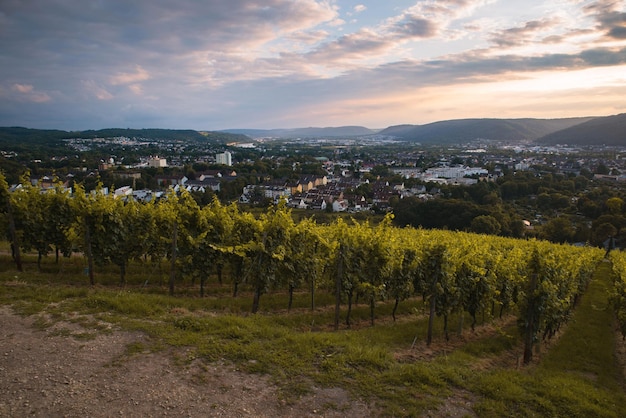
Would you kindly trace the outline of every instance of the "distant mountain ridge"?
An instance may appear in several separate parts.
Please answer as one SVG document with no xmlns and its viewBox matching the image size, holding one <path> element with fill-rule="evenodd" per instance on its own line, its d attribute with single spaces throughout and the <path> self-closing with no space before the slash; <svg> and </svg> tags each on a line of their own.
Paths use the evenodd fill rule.
<svg viewBox="0 0 626 418">
<path fill-rule="evenodd" d="M 260 129 L 230 129 L 219 131 L 229 133 L 246 135 L 253 138 L 308 138 L 331 137 L 348 137 L 372 135 L 378 132 L 361 126 L 342 126 L 340 127 L 324 127 L 322 128 L 314 127 L 287 129 L 270 129 L 266 130 Z"/>
<path fill-rule="evenodd" d="M 626 146 L 626 113 L 611 116 L 594 118 L 583 123 L 568 128 L 551 133 L 538 139 L 536 143 L 551 145 L 561 144 L 578 145 L 599 145 Z"/>
<path fill-rule="evenodd" d="M 509 141 L 534 141 L 551 133 L 587 122 L 594 118 L 588 117 L 581 118 L 545 119 L 526 118 L 522 119 L 462 119 L 441 121 L 423 125 L 403 125 L 393 126 L 381 131 L 380 134 L 399 137 L 406 140 L 428 144 L 443 143 L 441 144 L 463 143 L 478 139 L 483 139 Z"/>
<path fill-rule="evenodd" d="M 219 143 L 248 142 L 252 138 L 314 138 L 353 137 L 378 135 L 394 137 L 407 141 L 425 144 L 462 144 L 478 139 L 500 140 L 512 143 L 525 141 L 539 144 L 604 145 L 626 146 L 626 113 L 611 116 L 550 119 L 523 118 L 519 119 L 497 119 L 493 118 L 445 120 L 422 125 L 413 125 L 409 124 L 392 126 L 382 130 L 375 130 L 360 126 L 348 126 L 319 128 L 315 127 L 292 129 L 230 129 L 218 131 L 207 131 L 160 129 L 110 129 L 79 131 L 48 130 L 17 127 L 0 127 L 0 145 L 8 149 L 27 146 L 31 144 L 48 145 L 61 142 L 63 138 L 132 137 L 167 140 L 187 140 L 206 141 Z"/>
</svg>

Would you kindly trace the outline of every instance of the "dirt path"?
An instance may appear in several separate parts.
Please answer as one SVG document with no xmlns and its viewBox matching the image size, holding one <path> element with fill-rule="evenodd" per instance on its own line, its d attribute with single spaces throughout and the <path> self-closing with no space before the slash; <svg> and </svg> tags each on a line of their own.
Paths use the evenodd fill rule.
<svg viewBox="0 0 626 418">
<path fill-rule="evenodd" d="M 157 353 L 141 352 L 131 355 L 127 353 L 128 344 L 140 343 L 147 338 L 140 334 L 115 331 L 109 334 L 100 334 L 95 339 L 81 340 L 69 335 L 79 329 L 75 325 L 66 323 L 57 324 L 55 329 L 40 331 L 34 327 L 34 319 L 17 316 L 8 307 L 0 306 L 0 416 L 5 417 L 162 417 L 307 417 L 318 416 L 333 417 L 354 416 L 365 417 L 373 415 L 369 407 L 361 402 L 351 400 L 343 389 L 317 389 L 291 406 L 280 400 L 277 388 L 265 377 L 238 372 L 233 366 L 218 364 L 206 364 L 196 361 L 184 367 L 173 363 L 175 356 L 185 356 L 184 352 Z"/>
</svg>

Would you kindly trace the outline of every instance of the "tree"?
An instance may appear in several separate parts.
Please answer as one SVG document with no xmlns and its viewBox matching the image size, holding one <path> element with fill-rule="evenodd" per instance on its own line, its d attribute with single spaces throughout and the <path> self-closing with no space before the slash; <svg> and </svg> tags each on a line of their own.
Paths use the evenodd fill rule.
<svg viewBox="0 0 626 418">
<path fill-rule="evenodd" d="M 499 234 L 501 230 L 501 226 L 497 219 L 490 215 L 480 215 L 473 219 L 470 226 L 470 230 L 475 233 L 495 235 Z"/>
<path fill-rule="evenodd" d="M 552 202 L 552 200 L 550 194 L 543 192 L 538 195 L 537 198 L 536 203 L 537 201 L 537 207 L 538 207 L 543 210 L 547 210 L 551 208 Z"/>
<path fill-rule="evenodd" d="M 96 189 L 87 195 L 82 185 L 79 184 L 75 186 L 75 195 L 72 201 L 74 213 L 77 215 L 73 224 L 69 232 L 71 242 L 86 256 L 88 265 L 88 272 L 90 285 L 95 285 L 95 279 L 94 268 L 95 264 L 103 264 L 105 259 L 99 244 L 100 237 L 99 233 L 103 232 L 103 213 L 106 211 L 107 203 L 101 184 L 98 185 Z"/>
<path fill-rule="evenodd" d="M 250 212 L 239 212 L 235 204 L 231 204 L 228 208 L 233 220 L 233 226 L 232 233 L 228 240 L 220 249 L 226 256 L 226 260 L 231 266 L 233 281 L 233 297 L 238 297 L 239 285 L 248 281 L 253 272 L 251 266 L 251 261 L 249 257 L 250 247 L 253 245 L 261 227 L 260 223 Z"/>
<path fill-rule="evenodd" d="M 473 219 L 478 216 L 488 214 L 488 211 L 469 201 L 458 199 L 434 199 L 423 202 L 416 197 L 401 199 L 396 207 L 394 207 L 395 223 L 402 226 L 410 225 L 416 227 L 458 230 L 464 230 L 470 226 Z"/>
<path fill-rule="evenodd" d="M 58 265 L 59 259 L 59 252 L 68 258 L 72 251 L 72 245 L 69 237 L 69 233 L 71 226 L 77 215 L 71 202 L 72 198 L 69 190 L 62 187 L 61 185 L 57 185 L 54 189 L 48 196 L 50 200 L 49 205 L 49 210 L 47 216 L 47 221 L 50 226 L 49 230 L 51 242 L 55 250 L 56 262 Z"/>
<path fill-rule="evenodd" d="M 168 197 L 161 213 L 162 217 L 161 219 L 166 221 L 164 225 L 165 227 L 165 231 L 169 232 L 170 244 L 170 250 L 169 254 L 170 260 L 170 271 L 168 284 L 170 297 L 174 295 L 175 287 L 175 282 L 177 277 L 178 245 L 178 235 L 180 219 L 180 214 L 178 210 L 178 199 L 175 192 L 171 191 L 168 195 Z"/>
<path fill-rule="evenodd" d="M 606 206 L 610 214 L 614 215 L 618 215 L 622 213 L 622 210 L 624 205 L 624 201 L 620 198 L 616 197 L 613 197 L 606 200 Z"/>
<path fill-rule="evenodd" d="M 533 248 L 525 270 L 526 280 L 523 286 L 520 299 L 518 325 L 524 340 L 524 363 L 527 364 L 532 358 L 533 345 L 539 341 L 541 335 L 543 339 L 552 337 L 567 320 L 582 291 L 586 288 L 596 264 L 602 256 L 602 252 L 597 250 L 593 251 L 583 248 L 550 245 L 544 242 L 531 243 Z"/>
<path fill-rule="evenodd" d="M 319 228 L 312 219 L 307 218 L 296 224 L 291 235 L 289 244 L 285 258 L 286 278 L 289 292 L 288 311 L 292 306 L 294 290 L 307 283 L 310 290 L 311 306 L 312 311 L 315 307 L 315 291 L 319 285 L 319 281 L 328 265 L 329 254 L 332 249 L 332 245 L 322 234 Z"/>
<path fill-rule="evenodd" d="M 596 168 L 595 173 L 596 174 L 604 175 L 608 175 L 609 173 L 609 168 L 602 162 L 600 162 Z"/>
<path fill-rule="evenodd" d="M 38 253 L 37 263 L 38 269 L 41 270 L 41 260 L 44 255 L 47 256 L 52 249 L 51 242 L 51 225 L 47 220 L 47 215 L 50 209 L 50 200 L 47 194 L 42 194 L 39 187 L 32 186 L 28 177 L 24 176 L 21 180 L 22 188 L 16 191 L 11 195 L 12 207 L 17 230 L 21 231 L 20 247 L 27 252 L 34 249 Z"/>
<path fill-rule="evenodd" d="M 427 345 L 430 346 L 432 339 L 432 334 L 435 316 L 438 310 L 443 313 L 448 307 L 445 300 L 449 296 L 447 293 L 448 288 L 447 283 L 449 276 L 448 256 L 447 248 L 442 244 L 435 244 L 426 250 L 420 270 L 427 285 L 426 292 L 429 305 L 429 316 L 427 340 Z"/>
<path fill-rule="evenodd" d="M 101 187 L 86 195 L 82 186 L 77 186 L 72 209 L 76 215 L 74 222 L 68 234 L 73 242 L 87 256 L 90 284 L 95 284 L 94 275 L 94 264 L 102 266 L 111 262 L 120 268 L 120 285 L 125 285 L 127 267 L 130 260 L 143 258 L 150 250 L 150 243 L 154 238 L 155 227 L 152 206 L 146 205 L 130 200 L 126 202 L 122 199 L 109 195 L 105 195 Z"/>
<path fill-rule="evenodd" d="M 338 218 L 329 228 L 333 233 L 332 239 L 337 242 L 337 250 L 333 257 L 335 269 L 333 273 L 336 280 L 336 319 L 337 317 L 342 295 L 347 297 L 348 309 L 346 316 L 346 326 L 351 327 L 351 317 L 352 305 L 355 294 L 359 290 L 359 286 L 368 272 L 364 267 L 366 254 L 366 251 L 363 244 L 368 241 L 365 237 L 369 228 L 355 222 L 354 225 L 349 226 L 344 222 L 342 218 Z"/>
<path fill-rule="evenodd" d="M 164 259 L 168 258 L 172 260 L 177 249 L 177 243 L 173 243 L 174 239 L 174 230 L 176 223 L 177 212 L 175 204 L 172 204 L 172 200 L 175 196 L 172 190 L 164 200 L 157 201 L 153 200 L 145 205 L 148 206 L 147 210 L 151 211 L 153 228 L 148 234 L 146 241 L 145 252 L 143 255 L 144 259 L 149 259 L 152 270 L 158 269 L 159 277 L 159 283 L 162 284 L 163 271 L 162 268 L 162 263 Z M 170 273 L 176 271 L 173 267 Z"/>
<path fill-rule="evenodd" d="M 496 268 L 500 260 L 498 247 L 474 235 L 459 236 L 459 241 L 452 256 L 455 265 L 454 272 L 455 281 L 452 294 L 458 294 L 458 299 L 451 298 L 451 310 L 463 310 L 469 313 L 472 318 L 471 326 L 473 331 L 477 322 L 477 315 L 479 311 L 485 312 L 488 306 L 493 303 L 496 285 Z M 462 314 L 459 330 L 462 324 Z"/>
<path fill-rule="evenodd" d="M 151 233 L 155 228 L 154 220 L 152 213 L 151 206 L 136 202 L 132 199 L 125 203 L 122 199 L 115 199 L 117 204 L 114 209 L 115 212 L 108 214 L 108 228 L 109 238 L 114 242 L 108 246 L 108 256 L 110 260 L 120 268 L 120 285 L 126 285 L 126 272 L 129 261 L 134 259 L 139 260 L 147 251 L 149 241 L 151 238 Z"/>
<path fill-rule="evenodd" d="M 522 333 L 524 341 L 524 351 L 523 358 L 524 364 L 528 364 L 532 359 L 532 348 L 536 341 L 536 335 L 539 329 L 539 324 L 542 307 L 541 294 L 539 287 L 543 278 L 541 274 L 541 259 L 538 250 L 535 248 L 528 263 L 528 279 L 524 287 L 525 298 L 523 298 L 523 302 L 520 306 L 520 315 L 518 321 L 518 325 Z"/>
<path fill-rule="evenodd" d="M 249 255 L 251 259 L 251 266 L 253 270 L 251 275 L 254 294 L 252 309 L 252 313 L 256 313 L 259 308 L 260 297 L 273 287 L 277 286 L 281 278 L 280 272 L 287 250 L 294 225 L 290 210 L 287 209 L 285 202 L 281 201 L 278 205 L 272 208 L 259 219 L 261 227 L 256 236 L 254 241 L 248 244 Z"/>
<path fill-rule="evenodd" d="M 367 299 L 370 305 L 370 317 L 371 325 L 374 326 L 374 313 L 376 300 L 384 298 L 386 291 L 386 283 L 393 269 L 392 264 L 392 254 L 394 246 L 394 237 L 391 233 L 391 229 L 392 215 L 388 215 L 376 226 L 370 229 L 366 223 L 363 230 L 361 246 L 363 249 L 362 261 L 363 263 L 362 268 L 363 276 L 360 281 L 358 289 Z"/>
<path fill-rule="evenodd" d="M 234 221 L 228 208 L 222 205 L 216 197 L 210 204 L 203 209 L 203 216 L 206 223 L 206 230 L 201 236 L 199 240 L 199 248 L 198 255 L 200 258 L 198 267 L 203 271 L 201 274 L 201 296 L 204 296 L 204 282 L 212 270 L 216 272 L 220 286 L 223 280 L 222 275 L 227 256 L 221 249 L 230 242 L 234 226 Z"/>
<path fill-rule="evenodd" d="M 214 191 L 210 188 L 206 188 L 205 191 L 192 191 L 191 194 L 194 199 L 199 206 L 204 207 L 214 201 L 215 195 Z"/>
<path fill-rule="evenodd" d="M 204 213 L 190 194 L 185 191 L 175 198 L 176 203 L 177 241 L 177 258 L 178 264 L 183 275 L 190 276 L 193 283 L 199 276 L 201 284 L 201 292 L 203 292 L 204 283 L 209 272 L 213 264 L 210 263 L 205 252 L 204 239 L 207 233 L 208 225 Z"/>
<path fill-rule="evenodd" d="M 417 248 L 403 248 L 396 246 L 395 251 L 395 255 L 392 259 L 396 262 L 392 265 L 393 271 L 387 278 L 385 285 L 387 294 L 395 300 L 394 306 L 392 312 L 392 317 L 395 322 L 396 318 L 396 312 L 400 301 L 409 298 L 414 292 L 414 283 L 418 278 L 420 262 L 420 256 Z"/>
<path fill-rule="evenodd" d="M 546 224 L 541 227 L 540 233 L 543 238 L 552 242 L 561 243 L 572 242 L 575 232 L 571 222 L 568 218 L 563 216 L 551 219 Z"/>
<path fill-rule="evenodd" d="M 390 168 L 385 165 L 375 165 L 371 170 L 369 174 L 374 178 L 380 178 L 389 176 L 391 173 Z"/>
<path fill-rule="evenodd" d="M 496 293 L 493 301 L 492 310 L 492 315 L 495 315 L 495 307 L 499 304 L 499 317 L 502 318 L 503 313 L 518 302 L 519 291 L 523 280 L 522 276 L 526 271 L 526 261 L 523 249 L 519 246 L 515 246 L 510 243 L 503 243 L 503 245 L 499 245 L 500 255 L 492 260 L 491 268 L 496 277 L 495 284 Z"/>
<path fill-rule="evenodd" d="M 617 229 L 610 223 L 606 222 L 597 226 L 593 231 L 593 238 L 594 244 L 600 246 L 606 241 L 616 236 L 617 234 Z"/>
<path fill-rule="evenodd" d="M 0 174 L 0 210 L 5 216 L 5 218 L 9 239 L 11 243 L 12 255 L 15 262 L 17 270 L 21 272 L 23 269 L 21 258 L 19 239 L 16 228 L 11 194 L 9 192 L 9 187 L 4 175 L 1 171 Z"/>
</svg>

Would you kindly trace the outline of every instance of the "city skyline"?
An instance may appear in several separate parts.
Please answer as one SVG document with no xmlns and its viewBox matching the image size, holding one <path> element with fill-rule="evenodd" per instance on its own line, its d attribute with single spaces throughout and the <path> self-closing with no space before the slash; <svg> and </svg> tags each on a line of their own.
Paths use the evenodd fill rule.
<svg viewBox="0 0 626 418">
<path fill-rule="evenodd" d="M 626 112 L 626 1 L 532 0 L 355 1 L 291 0 L 134 1 L 8 0 L 0 3 L 0 125 L 75 130 L 113 127 L 215 130 L 234 128 L 285 128 L 359 125 L 376 129 L 398 124 L 424 124 L 444 119 L 603 116 Z"/>
</svg>

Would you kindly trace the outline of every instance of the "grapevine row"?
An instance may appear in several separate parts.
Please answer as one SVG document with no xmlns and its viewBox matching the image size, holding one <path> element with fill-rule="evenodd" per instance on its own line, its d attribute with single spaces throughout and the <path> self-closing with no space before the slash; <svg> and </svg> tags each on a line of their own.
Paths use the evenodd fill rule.
<svg viewBox="0 0 626 418">
<path fill-rule="evenodd" d="M 613 277 L 613 285 L 611 298 L 621 333 L 624 339 L 626 339 L 626 253 L 615 251 L 609 253 L 609 258 L 612 263 Z"/>
<path fill-rule="evenodd" d="M 428 344 L 432 337 L 432 324 L 436 316 L 443 318 L 444 332 L 448 337 L 448 320 L 451 315 L 467 313 L 475 327 L 478 313 L 501 316 L 504 311 L 518 311 L 518 324 L 526 343 L 525 362 L 530 360 L 533 345 L 541 338 L 550 338 L 568 318 L 578 298 L 585 289 L 603 252 L 599 250 L 457 232 L 392 227 L 391 215 L 377 225 L 337 220 L 329 225 L 318 225 L 311 218 L 295 224 L 289 210 L 283 205 L 278 205 L 257 218 L 233 205 L 224 206 L 217 200 L 201 208 L 188 194 L 170 194 L 159 202 L 143 203 L 118 199 L 99 192 L 86 194 L 79 187 L 72 198 L 61 188 L 42 194 L 37 187 L 26 186 L 23 190 L 3 194 L 6 201 L 4 217 L 15 252 L 36 250 L 39 260 L 55 250 L 67 255 L 74 251 L 82 252 L 88 260 L 90 283 L 95 284 L 94 272 L 100 266 L 111 262 L 119 267 L 120 283 L 124 286 L 127 266 L 131 260 L 159 264 L 166 259 L 171 262 L 170 293 L 181 276 L 199 281 L 201 295 L 205 294 L 205 282 L 214 273 L 221 284 L 223 271 L 230 271 L 234 297 L 243 283 L 253 290 L 252 312 L 258 312 L 262 295 L 272 290 L 288 290 L 290 309 L 294 290 L 309 289 L 313 310 L 316 289 L 326 289 L 336 294 L 335 328 L 339 326 L 341 304 L 347 304 L 346 325 L 350 327 L 352 306 L 357 297 L 369 303 L 373 325 L 377 301 L 394 300 L 394 320 L 398 303 L 420 294 L 429 308 Z"/>
</svg>

